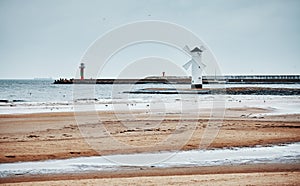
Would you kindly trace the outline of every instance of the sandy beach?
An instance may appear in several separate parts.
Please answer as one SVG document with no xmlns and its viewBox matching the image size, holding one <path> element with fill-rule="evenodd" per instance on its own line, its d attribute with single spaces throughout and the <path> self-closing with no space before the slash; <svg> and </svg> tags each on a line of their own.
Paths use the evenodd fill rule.
<svg viewBox="0 0 300 186">
<path fill-rule="evenodd" d="M 203 114 L 200 119 L 191 113 L 184 118 L 180 118 L 178 114 L 167 114 L 161 122 L 153 127 L 139 128 L 133 127 L 137 125 L 142 126 L 151 125 L 152 122 L 156 123 L 156 114 L 149 119 L 143 112 L 137 111 L 130 114 L 140 118 L 137 120 L 126 120 L 126 126 L 131 129 L 124 129 L 124 123 L 112 112 L 103 112 L 98 112 L 102 119 L 98 124 L 104 125 L 112 138 L 123 142 L 118 146 L 105 145 L 101 150 L 92 148 L 88 143 L 100 141 L 109 145 L 109 139 L 84 139 L 77 124 L 73 113 L 51 113 L 17 114 L 0 115 L 1 142 L 0 147 L 1 151 L 0 158 L 1 163 L 25 161 L 34 161 L 54 159 L 64 159 L 73 157 L 150 152 L 154 152 L 174 150 L 189 150 L 199 148 L 201 137 L 209 120 L 209 114 Z M 21 175 L 10 178 L 0 178 L 1 183 L 21 182 L 20 185 L 34 181 L 33 183 L 53 185 L 67 184 L 106 184 L 110 185 L 127 184 L 143 184 L 147 185 L 166 184 L 179 185 L 183 183 L 188 183 L 192 185 L 205 184 L 219 185 L 226 184 L 239 185 L 248 180 L 252 185 L 280 185 L 284 183 L 292 185 L 299 183 L 300 168 L 299 164 L 278 164 L 274 165 L 266 164 L 256 165 L 203 167 L 167 168 L 163 169 L 151 168 L 140 170 L 123 171 L 65 175 Z M 284 115 L 268 115 L 257 117 L 257 115 L 269 112 L 265 109 L 250 107 L 246 108 L 228 108 L 223 123 L 213 142 L 209 145 L 208 149 L 219 148 L 266 146 L 296 142 L 300 142 L 300 125 L 299 121 L 300 115 L 296 114 Z M 194 129 L 192 135 L 184 146 L 179 147 L 175 141 L 160 145 L 154 145 L 170 135 L 179 135 L 173 139 L 179 140 L 183 133 Z M 174 133 L 179 120 L 185 121 L 181 132 Z M 91 113 L 85 112 L 76 114 L 85 118 L 88 124 Z M 123 143 L 129 144 L 131 148 L 124 148 L 120 145 Z M 189 123 L 197 123 L 196 128 L 192 128 Z M 257 114 L 252 118 L 248 113 Z M 93 125 L 86 125 L 92 129 Z"/>
<path fill-rule="evenodd" d="M 23 161 L 31 161 L 53 159 L 58 159 L 82 156 L 86 156 L 143 152 L 147 152 L 173 150 L 177 148 L 176 143 L 171 142 L 161 146 L 151 145 L 171 134 L 175 129 L 178 124 L 179 116 L 175 114 L 168 116 L 162 121 L 160 125 L 148 130 L 133 129 L 129 130 L 124 129 L 123 123 L 116 119 L 114 113 L 100 113 L 102 121 L 113 138 L 115 138 L 122 142 L 132 145 L 128 151 L 122 147 L 110 146 L 103 146 L 100 153 L 91 148 L 82 136 L 74 118 L 74 113 L 38 113 L 36 114 L 12 115 L 0 115 L 1 142 L 0 145 L 1 150 L 0 159 L 0 163 Z M 300 142 L 300 130 L 299 121 L 300 115 L 265 116 L 264 118 L 251 118 L 243 117 L 246 113 L 265 112 L 261 109 L 249 108 L 244 110 L 238 109 L 228 109 L 226 116 L 216 138 L 208 148 L 241 147 L 246 147 L 258 145 L 266 145 L 296 142 Z M 209 118 L 195 119 L 197 118 L 185 118 L 183 132 L 194 129 L 189 127 L 189 123 L 198 122 L 198 126 L 189 140 L 180 150 L 185 150 L 198 149 L 201 137 Z M 140 118 L 140 121 L 130 121 L 133 126 L 137 123 L 141 126 L 151 123 L 151 120 Z M 86 122 L 90 118 L 88 113 L 80 113 L 86 117 Z M 93 139 L 88 139 L 89 142 L 93 143 Z M 104 144 L 106 139 L 101 139 Z M 234 117 L 234 115 L 239 115 L 239 117 Z M 178 133 L 178 137 L 183 136 Z"/>
</svg>

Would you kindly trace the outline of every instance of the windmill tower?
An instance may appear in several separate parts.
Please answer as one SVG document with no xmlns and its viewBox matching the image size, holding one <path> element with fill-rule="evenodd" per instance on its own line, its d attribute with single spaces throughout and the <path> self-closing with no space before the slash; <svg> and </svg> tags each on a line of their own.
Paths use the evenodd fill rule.
<svg viewBox="0 0 300 186">
<path fill-rule="evenodd" d="M 83 80 L 84 78 L 84 71 L 85 67 L 84 63 L 81 63 L 79 67 L 80 69 L 80 79 Z"/>
<path fill-rule="evenodd" d="M 191 65 L 192 77 L 191 84 L 191 88 L 201 89 L 202 87 L 202 72 L 206 65 L 202 63 L 202 52 L 204 51 L 204 47 L 201 46 L 200 48 L 196 47 L 192 50 L 190 50 L 188 46 L 185 46 L 183 49 L 193 58 L 185 64 L 183 66 L 187 71 Z"/>
</svg>

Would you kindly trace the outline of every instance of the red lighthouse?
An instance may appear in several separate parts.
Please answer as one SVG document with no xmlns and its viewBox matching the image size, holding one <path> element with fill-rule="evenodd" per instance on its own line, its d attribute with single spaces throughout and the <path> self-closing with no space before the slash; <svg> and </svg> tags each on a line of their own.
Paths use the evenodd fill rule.
<svg viewBox="0 0 300 186">
<path fill-rule="evenodd" d="M 79 67 L 80 69 L 80 79 L 83 80 L 84 78 L 84 70 L 85 66 L 84 63 L 81 63 Z"/>
</svg>

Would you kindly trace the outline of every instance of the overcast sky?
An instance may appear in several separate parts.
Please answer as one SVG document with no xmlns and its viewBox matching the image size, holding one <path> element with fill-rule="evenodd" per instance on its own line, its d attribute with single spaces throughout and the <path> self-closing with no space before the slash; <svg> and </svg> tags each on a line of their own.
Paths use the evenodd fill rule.
<svg viewBox="0 0 300 186">
<path fill-rule="evenodd" d="M 80 59 L 90 44 L 96 39 L 113 28 L 130 22 L 148 20 L 159 20 L 166 21 L 181 25 L 198 35 L 210 48 L 218 60 L 219 65 L 223 74 L 300 74 L 300 0 L 211 0 L 207 1 L 195 0 L 109 0 L 105 1 L 91 0 L 0 0 L 0 78 L 19 78 L 50 77 L 57 78 L 61 77 L 72 78 L 78 69 Z M 119 70 L 115 62 L 110 64 L 111 68 L 107 69 L 104 76 L 111 77 L 118 76 Z M 169 74 L 175 75 L 178 71 L 170 69 L 164 69 L 158 68 L 156 72 L 154 67 L 152 75 L 159 75 L 163 69 Z M 127 58 L 123 62 L 130 64 Z M 176 61 L 179 65 L 182 61 Z M 143 70 L 141 65 L 138 66 Z"/>
</svg>

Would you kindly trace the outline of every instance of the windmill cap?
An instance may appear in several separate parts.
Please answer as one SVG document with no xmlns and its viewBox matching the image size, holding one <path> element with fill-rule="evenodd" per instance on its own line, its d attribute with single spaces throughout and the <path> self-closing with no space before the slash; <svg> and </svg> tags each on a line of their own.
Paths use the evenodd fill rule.
<svg viewBox="0 0 300 186">
<path fill-rule="evenodd" d="M 190 51 L 193 52 L 203 52 L 203 50 L 202 50 L 197 47 L 196 47 L 192 50 Z"/>
</svg>

